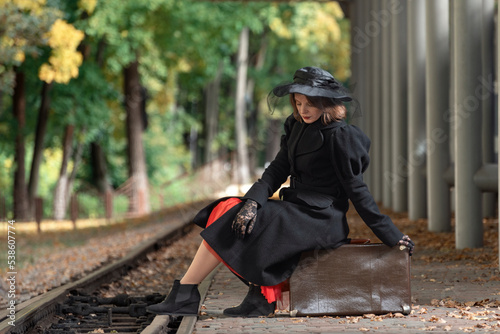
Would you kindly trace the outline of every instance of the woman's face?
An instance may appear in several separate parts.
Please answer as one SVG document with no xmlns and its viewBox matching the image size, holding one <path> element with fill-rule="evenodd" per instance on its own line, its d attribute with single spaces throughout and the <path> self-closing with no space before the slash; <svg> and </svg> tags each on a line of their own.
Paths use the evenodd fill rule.
<svg viewBox="0 0 500 334">
<path fill-rule="evenodd" d="M 294 93 L 295 104 L 299 114 L 305 123 L 309 124 L 313 123 L 319 119 L 323 115 L 323 110 L 318 108 L 314 106 L 310 103 L 305 95 L 297 93 Z"/>
</svg>

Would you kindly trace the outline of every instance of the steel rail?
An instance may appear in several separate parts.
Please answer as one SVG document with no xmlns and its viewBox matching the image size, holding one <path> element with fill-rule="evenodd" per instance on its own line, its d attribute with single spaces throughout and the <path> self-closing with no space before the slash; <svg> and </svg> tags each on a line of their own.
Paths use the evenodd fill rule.
<svg viewBox="0 0 500 334">
<path fill-rule="evenodd" d="M 73 290 L 80 290 L 86 292 L 90 292 L 94 290 L 104 283 L 118 278 L 122 276 L 130 269 L 138 264 L 140 260 L 144 259 L 147 254 L 169 244 L 188 233 L 193 226 L 192 219 L 197 210 L 193 206 L 186 208 L 179 208 L 180 217 L 170 218 L 169 224 L 165 224 L 165 228 L 154 237 L 141 243 L 128 252 L 124 257 L 100 268 L 86 276 L 76 281 L 65 284 L 22 303 L 16 307 L 15 322 L 15 327 L 8 323 L 12 321 L 7 310 L 0 311 L 0 334 L 15 333 L 25 333 L 32 329 L 45 318 L 55 313 L 57 304 L 65 299 L 69 292 Z"/>
</svg>

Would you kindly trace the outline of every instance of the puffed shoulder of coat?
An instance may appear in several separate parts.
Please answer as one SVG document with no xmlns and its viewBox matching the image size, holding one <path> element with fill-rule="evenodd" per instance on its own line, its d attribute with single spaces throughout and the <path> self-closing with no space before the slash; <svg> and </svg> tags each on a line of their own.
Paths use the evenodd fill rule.
<svg viewBox="0 0 500 334">
<path fill-rule="evenodd" d="M 335 170 L 344 190 L 363 220 L 372 230 L 379 239 L 387 245 L 392 246 L 396 245 L 403 236 L 403 234 L 393 223 L 390 217 L 381 213 L 366 184 L 363 180 L 363 172 L 367 169 L 369 162 L 369 156 L 370 140 L 358 127 L 351 125 L 345 125 L 335 130 L 331 140 L 332 160 Z"/>
<path fill-rule="evenodd" d="M 332 157 L 337 170 L 339 179 L 344 183 L 356 178 L 362 178 L 362 176 L 368 167 L 370 160 L 369 156 L 370 140 L 361 129 L 353 125 L 349 125 L 345 124 L 337 129 L 336 129 L 331 143 L 333 147 L 332 151 L 333 151 Z"/>
</svg>

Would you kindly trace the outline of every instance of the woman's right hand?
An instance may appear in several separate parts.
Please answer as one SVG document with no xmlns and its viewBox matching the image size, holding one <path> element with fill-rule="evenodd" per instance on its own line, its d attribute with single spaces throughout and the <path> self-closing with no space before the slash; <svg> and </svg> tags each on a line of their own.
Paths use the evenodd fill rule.
<svg viewBox="0 0 500 334">
<path fill-rule="evenodd" d="M 398 245 L 404 246 L 408 248 L 409 252 L 409 255 L 412 256 L 415 244 L 414 243 L 410 238 L 408 235 L 404 235 L 400 241 L 399 240 Z"/>
<path fill-rule="evenodd" d="M 238 238 L 243 239 L 246 235 L 251 233 L 253 229 L 256 219 L 258 203 L 250 199 L 247 199 L 245 203 L 235 217 L 232 224 L 232 230 Z"/>
</svg>

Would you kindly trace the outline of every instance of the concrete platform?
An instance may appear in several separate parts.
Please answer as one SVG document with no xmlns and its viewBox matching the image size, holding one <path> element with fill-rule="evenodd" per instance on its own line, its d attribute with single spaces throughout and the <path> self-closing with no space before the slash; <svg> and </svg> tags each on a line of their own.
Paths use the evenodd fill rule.
<svg viewBox="0 0 500 334">
<path fill-rule="evenodd" d="M 248 288 L 225 267 L 220 267 L 215 274 L 206 294 L 200 314 L 192 329 L 192 333 L 345 333 L 349 332 L 358 333 L 362 332 L 379 333 L 415 333 L 419 332 L 448 333 L 481 332 L 487 333 L 500 332 L 500 276 L 497 268 L 488 268 L 476 267 L 459 262 L 449 263 L 427 263 L 415 261 L 412 265 L 412 311 L 410 315 L 391 314 L 381 316 L 367 315 L 360 317 L 291 317 L 289 312 L 280 311 L 274 318 L 232 318 L 224 316 L 222 312 L 225 308 L 237 305 L 242 301 Z"/>
</svg>

